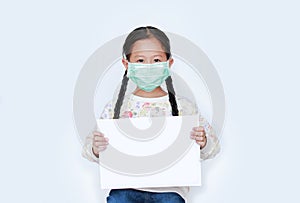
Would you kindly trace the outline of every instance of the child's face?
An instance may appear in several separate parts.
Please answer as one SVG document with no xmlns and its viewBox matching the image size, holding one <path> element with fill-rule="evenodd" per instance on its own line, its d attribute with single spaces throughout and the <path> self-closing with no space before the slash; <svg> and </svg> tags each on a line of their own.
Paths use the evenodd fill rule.
<svg viewBox="0 0 300 203">
<path fill-rule="evenodd" d="M 164 62 L 168 60 L 165 52 L 160 42 L 155 38 L 149 38 L 147 39 L 139 40 L 137 41 L 133 44 L 129 60 L 129 62 L 134 63 L 143 63 L 150 64 L 158 62 Z M 127 69 L 128 65 L 128 61 L 124 59 L 122 61 L 126 69 Z M 171 57 L 169 60 L 169 65 L 170 67 L 173 63 L 173 59 Z"/>
</svg>

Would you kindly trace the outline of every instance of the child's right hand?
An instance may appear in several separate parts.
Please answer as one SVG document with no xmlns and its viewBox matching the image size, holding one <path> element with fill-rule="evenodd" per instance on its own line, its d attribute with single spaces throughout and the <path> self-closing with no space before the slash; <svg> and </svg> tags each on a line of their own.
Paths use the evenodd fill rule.
<svg viewBox="0 0 300 203">
<path fill-rule="evenodd" d="M 102 151 L 104 151 L 109 143 L 108 142 L 109 139 L 106 137 L 104 137 L 104 134 L 100 132 L 96 131 L 94 131 L 93 134 L 93 143 L 92 150 L 95 156 L 99 158 L 99 153 Z"/>
</svg>

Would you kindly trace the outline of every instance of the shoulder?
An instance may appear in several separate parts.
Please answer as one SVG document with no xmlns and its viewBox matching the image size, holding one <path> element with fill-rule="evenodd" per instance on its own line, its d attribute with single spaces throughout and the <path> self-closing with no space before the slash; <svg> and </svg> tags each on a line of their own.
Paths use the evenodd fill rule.
<svg viewBox="0 0 300 203">
<path fill-rule="evenodd" d="M 180 95 L 176 95 L 176 100 L 180 103 L 184 104 L 188 104 L 192 105 L 196 102 L 194 102 L 187 98 Z"/>
<path fill-rule="evenodd" d="M 196 103 L 185 97 L 178 95 L 176 95 L 176 99 L 179 111 L 181 112 L 181 115 L 192 115 L 197 113 L 198 111 L 198 109 Z"/>
<path fill-rule="evenodd" d="M 109 108 L 113 109 L 115 106 L 117 102 L 118 97 L 116 97 L 110 100 L 106 103 L 105 108 Z M 127 103 L 130 99 L 131 98 L 131 94 L 128 94 L 124 96 L 122 103 L 123 104 Z"/>
<path fill-rule="evenodd" d="M 109 119 L 113 118 L 114 111 L 115 107 L 117 104 L 117 99 L 118 99 L 117 97 L 108 101 L 104 106 L 104 108 L 102 112 L 101 117 L 103 119 Z M 123 111 L 128 107 L 131 96 L 131 94 L 127 94 L 129 95 L 125 95 L 122 102 L 121 103 L 121 109 L 119 110 Z"/>
</svg>

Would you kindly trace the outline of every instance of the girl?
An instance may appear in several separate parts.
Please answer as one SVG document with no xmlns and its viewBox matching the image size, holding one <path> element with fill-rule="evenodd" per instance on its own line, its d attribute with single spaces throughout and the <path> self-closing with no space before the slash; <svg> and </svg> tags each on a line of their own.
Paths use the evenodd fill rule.
<svg viewBox="0 0 300 203">
<path fill-rule="evenodd" d="M 132 31 L 127 37 L 123 46 L 123 57 L 122 62 L 126 70 L 123 77 L 121 86 L 117 101 L 112 101 L 107 104 L 101 115 L 101 119 L 121 118 L 150 116 L 180 116 L 197 114 L 198 112 L 196 105 L 184 98 L 176 96 L 175 94 L 169 69 L 172 65 L 174 61 L 171 56 L 169 40 L 165 33 L 154 27 L 148 26 L 146 27 L 140 27 Z M 141 202 L 154 203 L 185 203 L 189 187 L 159 187 L 154 188 L 116 189 L 111 189 L 107 200 L 108 203 L 137 203 Z M 195 126 L 191 131 L 190 138 L 195 140 L 201 150 L 201 159 L 213 158 L 219 151 L 219 144 L 212 128 L 206 120 L 200 115 L 199 119 L 201 126 Z M 99 163 L 99 155 L 106 149 L 109 140 L 100 132 L 95 131 L 87 136 L 85 144 L 83 148 L 82 155 L 89 160 Z M 130 78 L 137 86 L 134 92 L 126 96 L 125 95 L 127 84 Z M 160 87 L 163 82 L 166 82 L 167 92 Z"/>
</svg>

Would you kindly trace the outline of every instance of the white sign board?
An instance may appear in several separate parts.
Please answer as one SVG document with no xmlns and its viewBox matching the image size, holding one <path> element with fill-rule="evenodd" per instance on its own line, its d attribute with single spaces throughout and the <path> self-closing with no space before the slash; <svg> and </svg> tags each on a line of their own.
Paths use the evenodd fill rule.
<svg viewBox="0 0 300 203">
<path fill-rule="evenodd" d="M 198 115 L 190 116 L 152 117 L 116 119 L 97 119 L 98 130 L 109 138 L 109 144 L 106 150 L 100 153 L 99 161 L 100 163 L 100 180 L 102 189 L 129 188 L 161 187 L 178 186 L 200 186 L 201 182 L 200 147 L 189 137 L 193 127 L 198 126 Z"/>
</svg>

